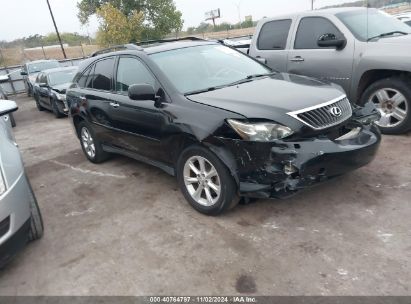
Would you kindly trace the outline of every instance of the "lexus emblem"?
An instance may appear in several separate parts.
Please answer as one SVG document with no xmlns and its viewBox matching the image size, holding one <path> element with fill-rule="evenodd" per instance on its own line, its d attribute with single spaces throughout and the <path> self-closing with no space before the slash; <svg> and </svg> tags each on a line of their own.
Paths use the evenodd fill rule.
<svg viewBox="0 0 411 304">
<path fill-rule="evenodd" d="M 338 117 L 342 115 L 342 111 L 340 107 L 335 106 L 333 107 L 328 111 L 335 117 Z"/>
</svg>

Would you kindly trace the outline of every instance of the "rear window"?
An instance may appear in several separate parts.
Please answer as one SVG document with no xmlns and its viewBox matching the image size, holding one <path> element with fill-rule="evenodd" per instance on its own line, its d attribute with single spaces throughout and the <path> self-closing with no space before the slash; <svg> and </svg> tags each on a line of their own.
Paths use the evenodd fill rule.
<svg viewBox="0 0 411 304">
<path fill-rule="evenodd" d="M 286 46 L 288 36 L 291 25 L 291 19 L 281 20 L 271 21 L 264 24 L 261 30 L 258 38 L 257 45 L 258 49 L 263 50 L 284 50 Z"/>
</svg>

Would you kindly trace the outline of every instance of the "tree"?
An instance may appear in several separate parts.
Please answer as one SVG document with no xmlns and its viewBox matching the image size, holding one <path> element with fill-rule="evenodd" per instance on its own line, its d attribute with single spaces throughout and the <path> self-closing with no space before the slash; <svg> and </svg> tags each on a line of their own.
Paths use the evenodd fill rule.
<svg viewBox="0 0 411 304">
<path fill-rule="evenodd" d="M 100 24 L 96 39 L 97 37 L 98 44 L 104 46 L 122 44 L 128 43 L 133 40 L 139 40 L 141 37 L 141 33 L 143 29 L 143 25 L 142 25 L 144 18 L 143 13 L 135 10 L 131 11 L 128 16 L 125 15 L 111 4 L 107 3 L 98 8 L 96 12 Z"/>
<path fill-rule="evenodd" d="M 180 31 L 183 24 L 182 16 L 181 12 L 177 10 L 173 0 L 81 0 L 77 5 L 79 10 L 78 15 L 79 20 L 84 24 L 87 23 L 90 16 L 96 13 L 99 8 L 105 4 L 110 4 L 127 17 L 130 17 L 133 11 L 143 12 L 144 16 L 142 35 L 145 39 L 150 39 L 161 38 L 174 31 Z"/>
</svg>

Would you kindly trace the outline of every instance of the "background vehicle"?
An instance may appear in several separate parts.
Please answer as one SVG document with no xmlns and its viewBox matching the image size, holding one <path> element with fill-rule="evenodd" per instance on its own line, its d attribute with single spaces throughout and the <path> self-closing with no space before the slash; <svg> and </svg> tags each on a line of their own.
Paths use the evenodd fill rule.
<svg viewBox="0 0 411 304">
<path fill-rule="evenodd" d="M 77 67 L 65 67 L 63 68 L 57 68 L 45 70 L 39 73 L 33 86 L 33 95 L 36 102 L 36 105 L 39 111 L 43 111 L 45 109 L 51 110 L 58 119 L 68 114 L 68 109 L 66 99 L 66 90 L 70 85 L 78 69 Z"/>
<path fill-rule="evenodd" d="M 8 98 L 6 94 L 2 89 L 0 85 L 0 100 L 8 100 Z M 11 124 L 11 126 L 14 127 L 16 126 L 16 124 L 13 113 L 11 113 L 10 112 L 9 117 Z M 0 76 L 0 84 L 4 82 L 8 82 L 9 80 L 9 76 Z"/>
<path fill-rule="evenodd" d="M 60 63 L 58 61 L 54 60 L 39 60 L 35 61 L 32 61 L 24 64 L 21 70 L 21 75 L 25 76 L 25 79 L 28 97 L 32 95 L 33 85 L 36 79 L 38 73 L 44 70 L 54 68 L 60 67 Z"/>
<path fill-rule="evenodd" d="M 234 206 L 240 196 L 268 198 L 286 196 L 312 184 L 344 173 L 366 164 L 372 160 L 379 146 L 380 136 L 378 128 L 371 123 L 379 114 L 370 102 L 367 109 L 352 108 L 340 87 L 306 77 L 273 72 L 265 66 L 240 52 L 215 42 L 194 40 L 155 44 L 144 48 L 128 45 L 126 50 L 97 55 L 83 62 L 67 94 L 71 117 L 85 156 L 92 162 L 99 163 L 107 159 L 110 153 L 118 153 L 152 164 L 177 177 L 182 192 L 189 203 L 197 210 L 206 214 L 217 214 Z"/>
<path fill-rule="evenodd" d="M 0 205 L 0 268 L 4 266 L 10 259 L 15 254 L 25 245 L 28 240 L 32 240 L 40 238 L 43 233 L 43 224 L 39 208 L 34 194 L 25 173 L 20 154 L 14 140 L 9 123 L 8 114 L 18 109 L 15 102 L 1 100 L 0 103 Z"/>
<path fill-rule="evenodd" d="M 252 37 L 252 35 L 247 35 L 245 36 L 241 36 L 228 38 L 220 41 L 222 42 L 222 43 L 228 46 L 234 47 L 242 52 L 247 54 L 249 51 L 249 47 L 251 43 Z"/>
<path fill-rule="evenodd" d="M 317 10 L 261 20 L 258 25 L 250 47 L 249 55 L 264 62 L 269 66 L 280 71 L 316 77 L 323 80 L 337 83 L 343 87 L 351 101 L 356 102 L 362 105 L 369 101 L 374 101 L 381 114 L 381 118 L 378 124 L 384 133 L 397 134 L 405 132 L 411 128 L 411 56 L 409 52 L 411 45 L 411 28 L 394 18 L 375 9 L 357 8 L 341 8 L 333 9 Z"/>
<path fill-rule="evenodd" d="M 410 26 L 411 26 L 411 12 L 409 12 L 407 13 L 400 14 L 393 16 L 395 17 L 399 20 L 405 23 Z"/>
</svg>

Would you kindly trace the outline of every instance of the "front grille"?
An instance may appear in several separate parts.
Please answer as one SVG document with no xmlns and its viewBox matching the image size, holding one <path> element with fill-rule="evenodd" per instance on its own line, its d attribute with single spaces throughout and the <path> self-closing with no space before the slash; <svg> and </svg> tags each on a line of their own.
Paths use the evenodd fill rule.
<svg viewBox="0 0 411 304">
<path fill-rule="evenodd" d="M 351 105 L 349 101 L 346 96 L 344 96 L 337 99 L 321 104 L 317 106 L 304 109 L 288 113 L 290 115 L 307 125 L 314 129 L 319 130 L 327 128 L 333 126 L 337 125 L 346 120 L 352 116 L 352 110 Z M 341 111 L 340 115 L 332 114 L 333 109 L 337 108 Z"/>
<path fill-rule="evenodd" d="M 2 221 L 0 223 L 0 237 L 4 236 L 9 230 L 10 228 L 10 216 L 8 217 Z"/>
</svg>

